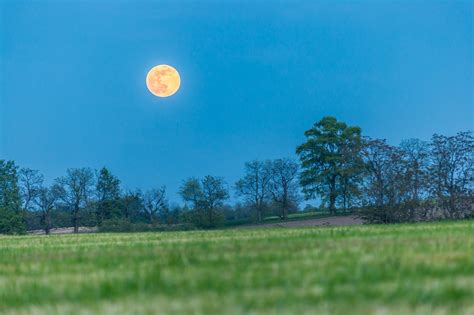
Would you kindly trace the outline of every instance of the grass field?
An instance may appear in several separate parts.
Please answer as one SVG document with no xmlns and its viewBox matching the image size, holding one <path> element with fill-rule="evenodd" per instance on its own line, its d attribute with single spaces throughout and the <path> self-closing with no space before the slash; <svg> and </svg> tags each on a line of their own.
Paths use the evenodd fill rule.
<svg viewBox="0 0 474 315">
<path fill-rule="evenodd" d="M 339 227 L 334 228 L 264 229 L 128 234 L 100 234 L 0 237 L 0 313 L 13 314 L 268 314 L 474 314 L 474 221 L 409 225 Z"/>
</svg>

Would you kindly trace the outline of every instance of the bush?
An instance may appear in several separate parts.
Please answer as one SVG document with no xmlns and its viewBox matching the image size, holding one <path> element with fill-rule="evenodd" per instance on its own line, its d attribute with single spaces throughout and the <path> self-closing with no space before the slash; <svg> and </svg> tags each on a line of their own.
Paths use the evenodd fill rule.
<svg viewBox="0 0 474 315">
<path fill-rule="evenodd" d="M 26 227 L 23 218 L 22 214 L 10 211 L 4 209 L 0 209 L 0 234 L 26 234 Z"/>
</svg>

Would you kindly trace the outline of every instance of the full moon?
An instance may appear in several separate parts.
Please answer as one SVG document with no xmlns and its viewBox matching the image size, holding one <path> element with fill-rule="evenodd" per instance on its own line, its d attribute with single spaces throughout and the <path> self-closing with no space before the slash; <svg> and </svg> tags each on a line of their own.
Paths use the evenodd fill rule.
<svg viewBox="0 0 474 315">
<path fill-rule="evenodd" d="M 151 69 L 148 73 L 146 77 L 146 83 L 147 87 L 152 94 L 159 97 L 168 97 L 176 93 L 180 86 L 180 78 L 179 74 L 177 70 L 171 66 L 167 65 L 157 65 Z"/>
</svg>

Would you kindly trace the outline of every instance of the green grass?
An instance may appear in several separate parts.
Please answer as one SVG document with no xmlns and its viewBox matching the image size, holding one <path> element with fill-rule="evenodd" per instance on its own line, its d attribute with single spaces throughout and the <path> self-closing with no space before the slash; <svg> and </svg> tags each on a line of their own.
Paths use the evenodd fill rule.
<svg viewBox="0 0 474 315">
<path fill-rule="evenodd" d="M 81 235 L 0 237 L 0 314 L 284 314 L 474 314 L 474 221 L 407 225 L 341 227 L 337 228 L 261 229 L 129 234 L 89 234 Z"/>
</svg>

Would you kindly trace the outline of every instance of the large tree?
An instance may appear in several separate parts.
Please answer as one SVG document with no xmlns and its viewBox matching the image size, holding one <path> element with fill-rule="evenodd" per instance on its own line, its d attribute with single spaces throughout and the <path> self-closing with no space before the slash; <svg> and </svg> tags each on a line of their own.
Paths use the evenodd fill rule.
<svg viewBox="0 0 474 315">
<path fill-rule="evenodd" d="M 24 233 L 26 230 L 25 224 L 23 220 L 23 215 L 21 209 L 21 201 L 20 192 L 18 184 L 18 180 L 17 167 L 13 161 L 0 160 L 0 234 L 9 234 Z"/>
<path fill-rule="evenodd" d="M 359 155 L 360 151 L 361 135 L 361 130 L 359 127 L 349 126 L 333 117 L 325 117 L 313 125 L 313 127 L 305 132 L 306 142 L 297 147 L 296 152 L 300 158 L 302 170 L 300 180 L 306 198 L 309 199 L 317 197 L 321 197 L 324 201 L 328 201 L 330 213 L 334 214 L 336 211 L 336 202 L 341 192 L 338 186 L 342 178 L 350 178 L 357 170 L 352 170 L 353 160 L 347 158 L 349 153 L 355 156 Z"/>
<path fill-rule="evenodd" d="M 256 160 L 245 163 L 245 176 L 235 183 L 235 189 L 238 196 L 244 197 L 246 201 L 255 211 L 259 222 L 263 221 L 263 216 L 266 203 L 271 196 L 270 191 L 271 174 L 269 165 L 269 161 L 264 162 Z"/>
<path fill-rule="evenodd" d="M 79 225 L 81 217 L 81 209 L 84 209 L 88 203 L 91 196 L 92 196 L 94 185 L 94 172 L 89 168 L 75 168 L 73 169 L 67 169 L 66 175 L 57 179 L 56 182 L 59 192 L 60 197 L 65 204 L 72 210 L 72 221 L 74 228 L 74 233 L 79 233 Z"/>
<path fill-rule="evenodd" d="M 115 216 L 120 216 L 120 207 L 119 203 L 120 197 L 120 180 L 110 172 L 107 168 L 103 167 L 99 172 L 97 177 L 96 190 L 97 197 L 96 208 L 96 216 L 97 224 L 100 226 L 105 219 L 111 219 Z"/>
</svg>

